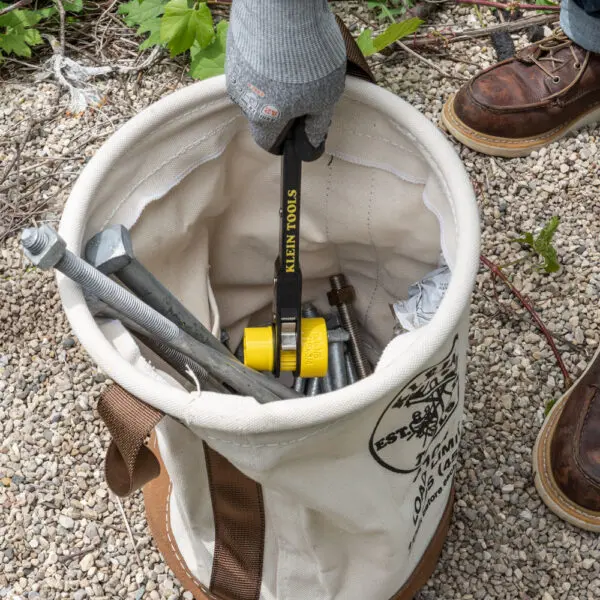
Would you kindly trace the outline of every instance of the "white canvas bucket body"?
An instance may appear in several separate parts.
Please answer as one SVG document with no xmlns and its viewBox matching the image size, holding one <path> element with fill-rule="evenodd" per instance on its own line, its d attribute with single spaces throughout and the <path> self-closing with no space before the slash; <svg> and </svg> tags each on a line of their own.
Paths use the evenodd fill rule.
<svg viewBox="0 0 600 600">
<path fill-rule="evenodd" d="M 59 275 L 60 295 L 73 329 L 92 358 L 123 389 L 167 415 L 156 427 L 155 440 L 168 481 L 161 502 L 149 511 L 163 519 L 161 548 L 177 575 L 201 597 L 272 600 L 386 600 L 400 593 L 423 560 L 449 504 L 462 416 L 469 303 L 479 258 L 479 227 L 474 195 L 462 164 L 446 139 L 428 120 L 395 95 L 351 76 L 334 117 L 324 157 L 304 166 L 302 186 L 301 255 L 305 297 L 325 312 L 329 275 L 343 271 L 357 292 L 356 308 L 374 356 L 382 351 L 373 375 L 349 387 L 323 395 L 263 404 L 252 398 L 190 389 L 150 362 L 120 323 L 93 320 L 79 286 Z M 227 98 L 223 78 L 215 78 L 181 90 L 143 111 L 109 139 L 85 168 L 66 205 L 59 231 L 73 252 L 81 255 L 87 239 L 111 223 L 131 228 L 135 255 L 216 334 L 226 327 L 235 348 L 246 324 L 268 322 L 272 298 L 273 264 L 278 245 L 280 162 L 253 144 L 244 116 Z M 215 487 L 209 480 L 208 448 L 258 485 L 261 549 L 251 549 L 252 574 L 243 559 L 249 548 L 230 548 L 227 561 L 219 553 L 228 543 L 226 527 L 240 515 L 214 515 Z M 390 303 L 406 297 L 408 287 L 436 267 L 441 252 L 453 274 L 440 308 L 427 326 L 394 338 Z M 229 590 L 221 591 L 214 581 L 232 580 Z"/>
</svg>

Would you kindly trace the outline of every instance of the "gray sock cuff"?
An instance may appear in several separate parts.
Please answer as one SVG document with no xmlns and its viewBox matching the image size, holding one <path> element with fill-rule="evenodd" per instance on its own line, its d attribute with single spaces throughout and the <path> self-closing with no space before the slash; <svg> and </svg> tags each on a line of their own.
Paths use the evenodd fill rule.
<svg viewBox="0 0 600 600">
<path fill-rule="evenodd" d="M 230 40 L 244 59 L 257 73 L 266 75 L 276 82 L 301 84 L 321 79 L 345 63 L 346 53 L 344 41 L 326 0 L 233 0 L 232 7 Z"/>
</svg>

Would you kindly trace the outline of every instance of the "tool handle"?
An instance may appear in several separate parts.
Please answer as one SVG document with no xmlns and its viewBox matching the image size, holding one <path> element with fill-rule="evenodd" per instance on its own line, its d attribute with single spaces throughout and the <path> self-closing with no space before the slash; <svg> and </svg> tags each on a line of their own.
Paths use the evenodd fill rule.
<svg viewBox="0 0 600 600">
<path fill-rule="evenodd" d="M 314 160 L 320 156 L 319 149 L 315 149 L 308 140 L 305 130 L 305 119 L 301 118 L 290 123 L 287 129 L 287 134 L 282 146 L 281 202 L 280 215 L 280 243 L 279 254 L 275 263 L 274 296 L 274 323 L 275 341 L 274 374 L 278 376 L 280 369 L 281 351 L 295 348 L 296 353 L 296 374 L 300 374 L 301 364 L 301 314 L 302 276 L 299 257 L 300 243 L 301 174 L 303 160 Z M 291 348 L 286 343 L 290 337 L 294 341 Z"/>
<path fill-rule="evenodd" d="M 284 155 L 286 143 L 292 141 L 297 154 L 303 162 L 311 162 L 316 160 L 323 155 L 325 148 L 325 140 L 316 148 L 311 144 L 306 133 L 306 117 L 304 116 L 290 121 L 283 130 L 271 151 L 275 155 Z"/>
</svg>

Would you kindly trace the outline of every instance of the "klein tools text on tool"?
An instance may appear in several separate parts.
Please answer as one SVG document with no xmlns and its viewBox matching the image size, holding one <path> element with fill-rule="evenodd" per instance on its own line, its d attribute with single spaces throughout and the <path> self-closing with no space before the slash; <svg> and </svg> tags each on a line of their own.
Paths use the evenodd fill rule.
<svg viewBox="0 0 600 600">
<path fill-rule="evenodd" d="M 246 365 L 257 370 L 270 371 L 277 377 L 283 371 L 292 371 L 299 377 L 320 377 L 326 375 L 328 359 L 326 323 L 320 317 L 303 319 L 301 312 L 302 286 L 302 275 L 300 267 L 300 222 L 302 161 L 309 162 L 318 158 L 322 153 L 322 148 L 316 149 L 309 143 L 305 130 L 305 122 L 303 117 L 291 123 L 281 145 L 282 163 L 279 253 L 275 263 L 273 316 L 273 326 L 246 328 L 244 335 L 244 360 Z"/>
</svg>

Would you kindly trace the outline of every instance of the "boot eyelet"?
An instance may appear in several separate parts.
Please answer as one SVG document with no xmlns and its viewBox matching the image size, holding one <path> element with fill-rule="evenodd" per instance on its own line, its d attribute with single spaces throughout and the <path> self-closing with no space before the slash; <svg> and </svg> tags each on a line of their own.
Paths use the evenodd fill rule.
<svg viewBox="0 0 600 600">
<path fill-rule="evenodd" d="M 561 82 L 561 78 L 558 76 L 554 76 L 552 79 L 553 82 L 555 83 L 559 83 Z"/>
<path fill-rule="evenodd" d="M 574 68 L 577 70 L 579 70 L 581 67 L 582 66 L 581 63 L 578 62 L 574 64 Z"/>
</svg>

